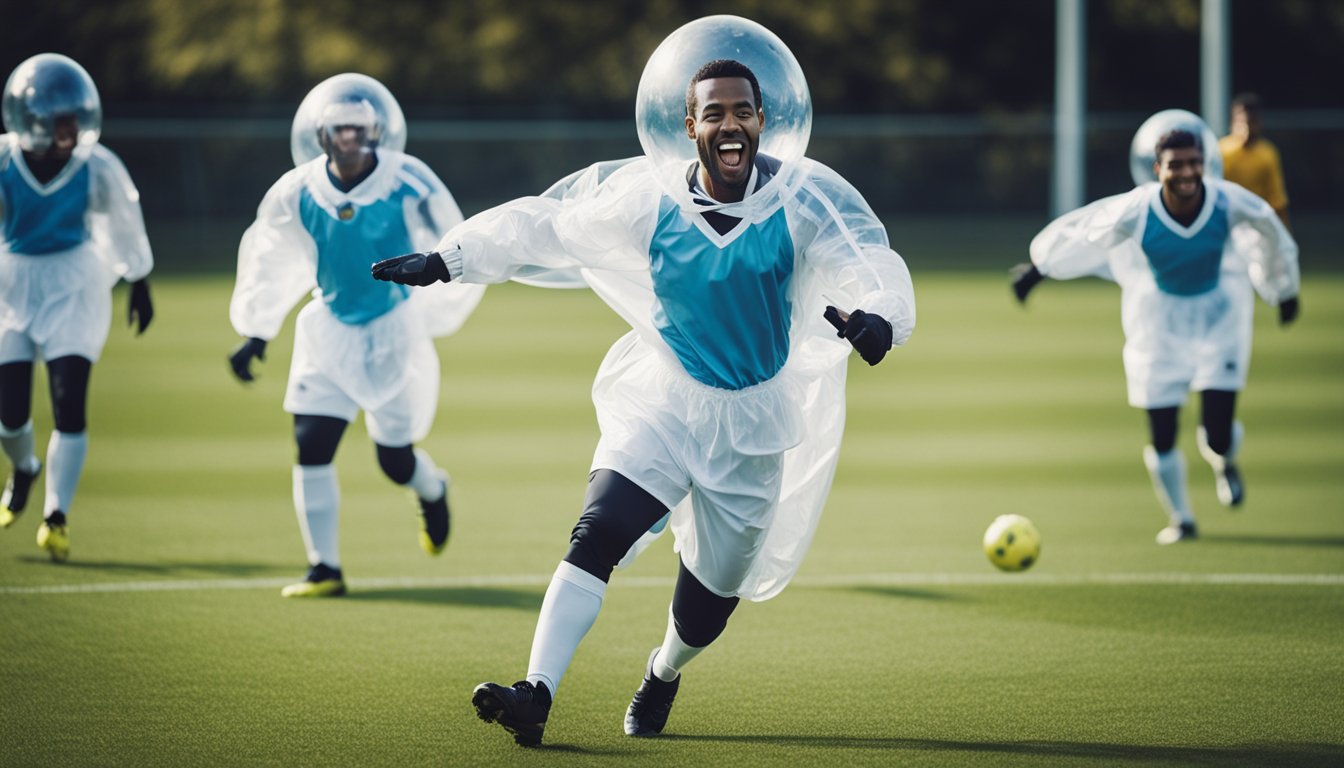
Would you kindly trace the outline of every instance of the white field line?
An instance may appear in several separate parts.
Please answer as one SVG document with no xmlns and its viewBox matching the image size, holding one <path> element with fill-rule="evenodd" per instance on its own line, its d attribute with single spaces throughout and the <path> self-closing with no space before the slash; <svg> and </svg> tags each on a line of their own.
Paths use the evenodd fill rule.
<svg viewBox="0 0 1344 768">
<path fill-rule="evenodd" d="M 1074 586 L 1101 585 L 1126 586 L 1344 586 L 1344 574 L 1218 573 L 999 574 L 912 573 L 866 573 L 795 578 L 792 585 L 796 588 L 933 587 L 960 586 L 1010 587 Z M 31 595 L 277 589 L 295 580 L 284 578 L 255 578 L 247 579 L 159 580 L 31 586 L 0 586 L 0 595 Z M 353 590 L 521 587 L 544 588 L 550 581 L 550 574 L 521 574 L 515 575 L 420 578 L 374 578 L 352 579 L 348 582 Z M 614 588 L 672 588 L 674 579 L 666 577 L 622 577 L 618 574 L 611 583 Z"/>
</svg>

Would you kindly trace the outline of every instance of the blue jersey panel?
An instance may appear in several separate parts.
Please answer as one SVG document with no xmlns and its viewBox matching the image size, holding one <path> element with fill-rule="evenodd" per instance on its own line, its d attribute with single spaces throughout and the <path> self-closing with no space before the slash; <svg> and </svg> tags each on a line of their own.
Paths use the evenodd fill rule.
<svg viewBox="0 0 1344 768">
<path fill-rule="evenodd" d="M 366 323 L 388 312 L 409 295 L 409 288 L 398 284 L 373 280 L 370 276 L 370 267 L 375 261 L 412 251 L 401 203 L 407 191 L 403 188 L 372 205 L 361 206 L 345 203 L 333 215 L 317 203 L 305 186 L 300 195 L 300 215 L 304 226 L 317 244 L 317 282 L 325 303 L 335 316 L 343 322 L 354 325 Z"/>
<path fill-rule="evenodd" d="M 1159 289 L 1168 294 L 1187 296 L 1203 294 L 1215 288 L 1218 283 L 1224 246 L 1229 235 L 1228 200 L 1225 194 L 1219 190 L 1212 214 L 1201 229 L 1189 238 L 1182 237 L 1167 227 L 1152 208 L 1148 209 L 1142 244 Z"/>
<path fill-rule="evenodd" d="M 48 195 L 42 195 L 32 188 L 19 169 L 17 158 L 0 171 L 0 184 L 3 188 L 5 204 L 4 236 L 6 247 L 10 252 L 31 255 L 39 255 L 65 251 L 87 241 L 89 235 L 85 218 L 89 201 L 90 171 L 87 163 L 81 166 L 63 187 Z"/>
<path fill-rule="evenodd" d="M 716 245 L 666 196 L 660 206 L 659 219 L 650 247 L 652 280 L 657 302 L 654 309 L 654 323 L 689 375 L 702 383 L 723 389 L 741 389 L 772 378 L 783 366 L 788 355 L 791 314 L 789 291 L 794 265 L 794 247 L 782 209 L 766 221 L 751 226 L 734 241 L 722 248 Z"/>
</svg>

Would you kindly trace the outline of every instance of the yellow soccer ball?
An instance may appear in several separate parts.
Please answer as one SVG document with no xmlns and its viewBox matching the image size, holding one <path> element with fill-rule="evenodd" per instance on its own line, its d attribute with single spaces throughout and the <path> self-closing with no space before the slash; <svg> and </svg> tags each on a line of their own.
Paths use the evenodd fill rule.
<svg viewBox="0 0 1344 768">
<path fill-rule="evenodd" d="M 1013 572 L 1025 570 L 1030 567 L 1040 558 L 1040 535 L 1033 523 L 1027 518 L 1020 515 L 1010 514 L 997 517 L 986 530 L 983 541 L 984 552 L 992 564 L 1001 570 Z"/>
</svg>

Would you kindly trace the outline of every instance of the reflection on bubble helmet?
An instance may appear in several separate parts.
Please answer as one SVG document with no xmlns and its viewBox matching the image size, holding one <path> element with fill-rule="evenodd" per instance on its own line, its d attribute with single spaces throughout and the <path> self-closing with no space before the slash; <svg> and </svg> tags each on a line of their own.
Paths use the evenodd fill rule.
<svg viewBox="0 0 1344 768">
<path fill-rule="evenodd" d="M 1201 139 L 1204 156 L 1204 176 L 1212 178 L 1222 178 L 1223 174 L 1221 154 L 1216 135 L 1199 116 L 1182 109 L 1167 109 L 1152 115 L 1140 126 L 1131 143 L 1130 156 L 1131 176 L 1136 186 L 1155 181 L 1157 177 L 1153 169 L 1156 158 L 1156 144 L 1163 135 L 1175 129 L 1185 129 Z"/>
<path fill-rule="evenodd" d="M 91 77 L 77 62 L 63 55 L 52 53 L 42 53 L 25 60 L 11 74 L 6 82 L 1 109 L 6 130 L 17 135 L 22 151 L 44 154 L 53 142 L 57 118 L 73 117 L 78 129 L 75 156 L 86 156 L 97 142 L 101 131 L 102 112 L 100 98 Z"/>
<path fill-rule="evenodd" d="M 388 89 L 375 79 L 359 73 L 344 73 L 326 79 L 313 88 L 302 101 L 293 121 L 291 132 L 291 154 L 296 167 L 326 154 L 319 141 L 319 131 L 340 126 L 354 126 L 365 128 L 369 147 L 380 147 L 403 152 L 406 142 L 406 124 L 401 108 Z"/>
<path fill-rule="evenodd" d="M 760 152 L 787 163 L 803 158 L 810 136 L 812 112 L 810 93 L 800 66 L 788 47 L 773 33 L 753 21 L 730 15 L 716 15 L 692 21 L 673 32 L 658 46 L 647 63 L 638 86 L 636 112 L 638 135 L 645 154 L 659 168 L 673 161 L 688 162 L 698 159 L 695 144 L 686 136 L 686 90 L 692 76 L 703 65 L 715 59 L 734 59 L 750 68 L 761 86 L 765 127 L 761 135 Z"/>
</svg>

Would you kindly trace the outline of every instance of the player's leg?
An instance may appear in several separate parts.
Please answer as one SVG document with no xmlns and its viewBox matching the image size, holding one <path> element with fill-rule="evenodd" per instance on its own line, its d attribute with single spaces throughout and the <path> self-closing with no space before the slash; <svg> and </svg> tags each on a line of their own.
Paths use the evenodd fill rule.
<svg viewBox="0 0 1344 768">
<path fill-rule="evenodd" d="M 87 454 L 87 396 L 92 364 L 89 358 L 76 355 L 69 355 L 50 360 L 47 365 L 54 429 L 47 451 L 47 472 L 45 485 L 44 522 L 38 531 L 37 541 L 39 546 L 47 551 L 53 560 L 62 561 L 68 557 L 69 543 L 68 516 L 71 510 Z"/>
<path fill-rule="evenodd" d="M 326 415 L 294 414 L 294 431 L 299 459 L 293 471 L 293 498 L 310 569 L 305 579 L 282 589 L 282 595 L 288 597 L 312 597 L 337 596 L 345 593 L 339 550 L 339 487 L 333 461 L 348 420 Z"/>
<path fill-rule="evenodd" d="M 627 710 L 624 727 L 627 735 L 643 737 L 659 735 L 665 726 L 679 686 L 681 669 L 718 638 L 739 601 L 738 597 L 723 597 L 709 590 L 692 574 L 682 561 L 669 613 L 669 621 L 663 644 L 651 654 L 642 683 Z"/>
<path fill-rule="evenodd" d="M 1217 496 L 1224 506 L 1237 507 L 1244 501 L 1244 486 L 1239 468 L 1235 461 L 1241 445 L 1243 436 L 1242 424 L 1235 420 L 1236 391 L 1208 389 L 1201 392 L 1202 412 L 1202 423 L 1198 430 L 1197 441 L 1201 454 L 1214 470 Z"/>
<path fill-rule="evenodd" d="M 1189 506 L 1186 488 L 1186 464 L 1183 454 L 1175 448 L 1179 407 L 1164 407 L 1147 409 L 1150 432 L 1150 444 L 1144 448 L 1144 461 L 1152 480 L 1157 497 L 1169 519 L 1169 525 L 1158 533 L 1157 540 L 1159 544 L 1170 544 L 1185 539 L 1194 538 L 1197 534 L 1194 518 Z"/>
<path fill-rule="evenodd" d="M 32 485 L 41 469 L 41 462 L 35 454 L 35 441 L 31 414 L 33 363 L 30 359 L 0 363 L 0 447 L 10 461 L 11 471 L 0 497 L 0 528 L 10 526 L 26 506 Z M 27 339 L 16 334 L 7 334 L 17 341 Z M 0 352 L 11 346 L 0 340 Z M 31 342 L 28 346 L 31 357 Z"/>
<path fill-rule="evenodd" d="M 607 583 L 614 568 L 638 538 L 668 512 L 669 506 L 620 473 L 600 468 L 591 474 L 584 509 L 572 532 L 570 549 L 556 570 L 545 595 L 534 635 L 526 678 L 509 688 L 495 683 L 482 683 L 473 693 L 473 703 L 481 719 L 502 724 L 521 746 L 534 746 L 540 743 L 553 695 L 578 646 L 595 621 L 602 604 Z"/>
<path fill-rule="evenodd" d="M 380 468 L 389 479 L 414 491 L 419 502 L 422 524 L 420 539 L 422 548 L 430 555 L 437 555 L 442 552 L 448 540 L 450 529 L 450 512 L 448 504 L 449 479 L 446 473 L 435 464 L 427 452 L 409 445 L 389 446 L 375 441 L 376 453 Z"/>
</svg>

